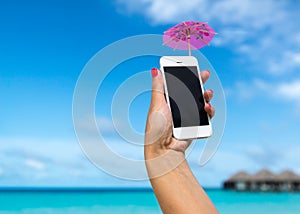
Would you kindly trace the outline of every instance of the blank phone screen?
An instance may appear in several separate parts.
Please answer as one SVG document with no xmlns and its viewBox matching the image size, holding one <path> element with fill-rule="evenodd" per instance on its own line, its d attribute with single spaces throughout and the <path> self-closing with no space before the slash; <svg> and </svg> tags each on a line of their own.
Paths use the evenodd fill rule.
<svg viewBox="0 0 300 214">
<path fill-rule="evenodd" d="M 200 126 L 209 125 L 208 117 L 206 112 L 204 109 L 205 104 L 202 90 L 200 86 L 199 74 L 196 66 L 181 67 L 175 66 L 164 67 L 164 69 L 168 94 L 172 116 L 174 128 L 183 127 Z"/>
</svg>

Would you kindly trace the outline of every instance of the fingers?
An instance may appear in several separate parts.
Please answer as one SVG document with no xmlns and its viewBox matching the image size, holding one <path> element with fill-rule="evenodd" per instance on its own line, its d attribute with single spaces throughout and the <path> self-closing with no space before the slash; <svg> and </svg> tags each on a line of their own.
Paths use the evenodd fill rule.
<svg viewBox="0 0 300 214">
<path fill-rule="evenodd" d="M 166 103 L 165 97 L 164 94 L 164 83 L 163 78 L 161 73 L 158 69 L 154 68 L 151 70 L 152 78 L 152 93 L 151 104 L 151 108 L 160 108 L 162 103 Z M 212 91 L 211 89 L 204 92 L 204 97 L 207 103 L 206 103 L 204 108 L 210 117 L 211 118 L 213 117 L 215 113 L 215 109 L 211 106 L 210 102 L 213 96 L 213 89 Z M 210 71 L 206 70 L 200 73 L 202 80 L 203 84 L 207 81 L 210 75 Z"/>
<path fill-rule="evenodd" d="M 211 89 L 208 90 L 204 92 L 204 97 L 206 102 L 210 102 L 213 97 L 213 90 Z"/>
<path fill-rule="evenodd" d="M 213 97 L 213 90 L 210 89 L 204 92 L 204 96 L 205 100 L 207 103 L 206 103 L 204 108 L 205 110 L 208 114 L 210 118 L 214 118 L 213 117 L 215 113 L 215 109 L 210 105 L 212 104 L 209 103 Z M 205 70 L 200 73 L 203 85 L 207 81 L 210 76 L 210 72 L 207 70 Z"/>
<path fill-rule="evenodd" d="M 214 118 L 213 117 L 215 113 L 215 110 L 211 105 L 210 103 L 206 103 L 204 108 L 205 110 L 208 114 L 210 118 Z"/>
<path fill-rule="evenodd" d="M 161 73 L 158 69 L 154 68 L 151 70 L 152 78 L 152 94 L 151 103 L 151 107 L 160 106 L 161 103 L 165 103 L 166 102 L 164 94 L 164 83 L 163 78 Z"/>
<path fill-rule="evenodd" d="M 208 79 L 210 75 L 210 72 L 207 70 L 203 70 L 205 71 L 200 72 L 201 80 L 202 78 L 202 83 L 205 84 L 205 83 Z"/>
</svg>

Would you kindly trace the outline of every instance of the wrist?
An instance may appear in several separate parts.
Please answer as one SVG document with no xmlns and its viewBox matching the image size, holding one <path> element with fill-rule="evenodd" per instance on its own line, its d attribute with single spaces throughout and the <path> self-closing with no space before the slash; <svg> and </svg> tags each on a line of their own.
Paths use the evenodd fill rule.
<svg viewBox="0 0 300 214">
<path fill-rule="evenodd" d="M 153 144 L 155 145 L 145 145 L 144 148 L 144 152 L 145 160 L 148 160 L 165 156 L 167 155 L 168 157 L 171 153 L 173 158 L 185 158 L 185 152 L 183 151 L 178 150 L 170 148 L 163 147 L 162 145 L 157 145 Z"/>
<path fill-rule="evenodd" d="M 182 163 L 186 161 L 184 153 L 169 149 L 163 150 L 165 149 L 155 149 L 151 148 L 147 147 L 149 148 L 145 148 L 145 162 L 148 173 L 149 178 L 151 179 L 157 177 L 159 177 L 174 170 L 174 169 L 179 167 Z"/>
<path fill-rule="evenodd" d="M 167 149 L 162 147 L 159 145 L 145 145 L 144 148 L 144 155 L 146 160 L 147 160 L 159 157 L 164 155 L 165 153 L 166 155 Z"/>
</svg>

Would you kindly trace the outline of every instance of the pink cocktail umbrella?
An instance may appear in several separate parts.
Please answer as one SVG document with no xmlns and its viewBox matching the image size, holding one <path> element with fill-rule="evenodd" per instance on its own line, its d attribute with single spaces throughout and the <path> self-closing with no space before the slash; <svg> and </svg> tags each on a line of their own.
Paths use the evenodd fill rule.
<svg viewBox="0 0 300 214">
<path fill-rule="evenodd" d="M 205 45 L 209 45 L 209 43 L 212 39 L 216 33 L 206 22 L 190 21 L 186 21 L 178 24 L 164 32 L 164 35 L 163 40 L 164 44 L 169 46 L 175 49 L 183 50 L 187 50 L 189 51 L 189 55 L 191 55 L 191 50 L 193 50 L 201 48 L 205 46 Z"/>
</svg>

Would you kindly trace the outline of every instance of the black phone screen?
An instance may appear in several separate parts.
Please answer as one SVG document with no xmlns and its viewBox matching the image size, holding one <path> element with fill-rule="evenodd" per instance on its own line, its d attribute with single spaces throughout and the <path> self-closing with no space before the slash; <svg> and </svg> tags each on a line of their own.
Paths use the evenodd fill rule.
<svg viewBox="0 0 300 214">
<path fill-rule="evenodd" d="M 196 66 L 181 67 L 177 66 L 168 66 L 164 68 L 165 76 L 170 105 L 172 116 L 174 128 L 183 127 L 200 126 L 209 125 L 208 117 L 206 112 L 204 109 L 205 102 L 204 101 L 202 89 L 201 90 L 198 70 Z"/>
</svg>

